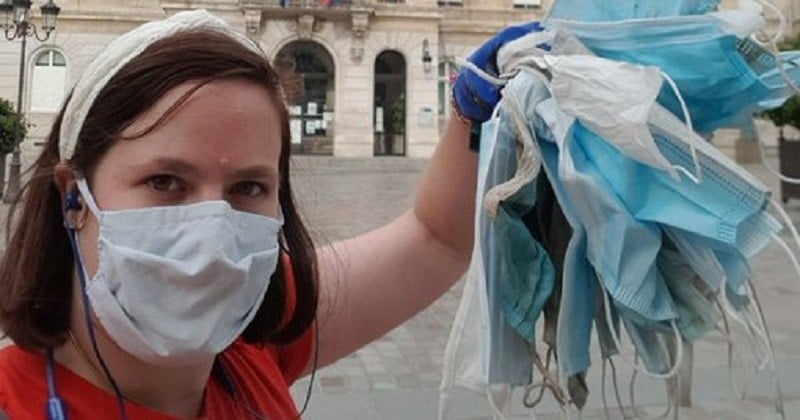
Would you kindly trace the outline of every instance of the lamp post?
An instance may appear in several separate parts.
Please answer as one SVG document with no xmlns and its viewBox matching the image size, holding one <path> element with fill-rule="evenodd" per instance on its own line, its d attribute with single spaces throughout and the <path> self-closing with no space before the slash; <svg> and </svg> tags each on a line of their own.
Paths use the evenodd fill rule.
<svg viewBox="0 0 800 420">
<path fill-rule="evenodd" d="M 432 62 L 433 60 L 429 50 L 429 42 L 426 37 L 422 42 L 422 55 L 423 69 L 426 74 L 430 73 L 432 69 Z"/>
<path fill-rule="evenodd" d="M 42 22 L 41 28 L 44 32 L 44 36 L 40 36 L 36 26 L 30 20 L 30 11 L 32 4 L 31 0 L 3 0 L 0 4 L 0 20 L 6 39 L 10 41 L 20 39 L 21 45 L 17 105 L 18 116 L 23 117 L 23 109 L 22 105 L 25 70 L 26 38 L 32 35 L 41 42 L 46 41 L 55 27 L 60 8 L 51 0 L 41 6 Z M 20 193 L 20 172 L 21 167 L 20 154 L 20 145 L 24 138 L 16 139 L 9 170 L 9 179 L 2 202 L 13 202 Z"/>
</svg>

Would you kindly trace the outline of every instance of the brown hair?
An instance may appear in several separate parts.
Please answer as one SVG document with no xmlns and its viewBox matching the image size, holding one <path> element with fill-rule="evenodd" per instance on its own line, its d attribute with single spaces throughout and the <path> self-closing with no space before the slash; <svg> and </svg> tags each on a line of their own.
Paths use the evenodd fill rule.
<svg viewBox="0 0 800 420">
<path fill-rule="evenodd" d="M 191 80 L 201 86 L 214 80 L 236 78 L 251 81 L 265 88 L 277 104 L 281 126 L 281 137 L 279 202 L 285 219 L 281 241 L 282 248 L 291 256 L 296 292 L 296 309 L 287 322 L 282 322 L 286 303 L 285 268 L 281 263 L 273 275 L 265 298 L 255 317 L 242 335 L 248 343 L 287 343 L 297 338 L 308 329 L 316 314 L 317 304 L 317 266 L 313 243 L 295 207 L 290 182 L 290 138 L 288 113 L 283 98 L 280 79 L 263 55 L 257 54 L 226 35 L 210 30 L 198 29 L 177 34 L 155 42 L 122 68 L 102 90 L 92 106 L 80 132 L 75 153 L 68 163 L 77 171 L 88 175 L 126 128 L 170 90 Z M 59 161 L 59 134 L 64 112 L 63 108 L 55 120 L 43 150 L 31 169 L 32 174 L 10 211 L 7 226 L 10 237 L 0 265 L 0 328 L 20 347 L 32 350 L 54 347 L 64 342 L 70 326 L 74 264 L 74 257 L 64 225 L 61 199 L 53 177 L 54 167 Z M 191 94 L 193 89 L 174 105 L 156 124 L 164 120 Z"/>
</svg>

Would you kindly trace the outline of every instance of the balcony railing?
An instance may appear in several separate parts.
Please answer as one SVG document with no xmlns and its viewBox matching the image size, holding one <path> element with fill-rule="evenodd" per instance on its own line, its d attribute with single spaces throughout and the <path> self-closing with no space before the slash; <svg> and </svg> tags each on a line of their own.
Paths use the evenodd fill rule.
<svg viewBox="0 0 800 420">
<path fill-rule="evenodd" d="M 374 0 L 241 0 L 239 4 L 251 10 L 261 10 L 265 12 L 270 16 L 276 17 L 291 18 L 308 14 L 321 17 L 335 19 L 346 19 L 356 10 L 366 7 L 368 8 L 372 5 Z"/>
<path fill-rule="evenodd" d="M 355 4 L 359 4 L 366 3 L 366 0 L 265 0 L 260 2 L 256 2 L 251 0 L 250 3 L 260 3 L 265 6 L 271 8 L 332 8 L 349 7 Z"/>
</svg>

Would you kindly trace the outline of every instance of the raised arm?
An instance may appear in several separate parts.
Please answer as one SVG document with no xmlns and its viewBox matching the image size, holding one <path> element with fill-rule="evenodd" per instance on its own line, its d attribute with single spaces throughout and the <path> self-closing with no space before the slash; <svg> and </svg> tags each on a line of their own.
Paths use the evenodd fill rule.
<svg viewBox="0 0 800 420">
<path fill-rule="evenodd" d="M 452 118 L 445 135 L 436 151 L 420 184 L 413 208 L 387 225 L 357 237 L 327 246 L 319 250 L 320 286 L 320 305 L 318 313 L 320 365 L 329 364 L 379 337 L 426 307 L 453 285 L 465 270 L 469 261 L 472 242 L 476 155 L 468 149 L 468 127 Z"/>
<path fill-rule="evenodd" d="M 454 284 L 468 267 L 473 241 L 477 154 L 469 149 L 469 124 L 454 116 L 450 120 L 446 131 L 419 186 L 413 207 L 388 225 L 352 239 L 330 245 L 319 250 L 320 288 L 320 305 L 318 315 L 319 339 L 319 365 L 324 366 L 352 352 L 379 337 L 428 306 Z M 462 116 L 478 122 L 487 120 L 500 95 L 500 88 L 487 83 L 470 71 L 462 71 L 454 88 L 455 99 Z M 507 28 L 488 41 L 469 58 L 472 63 L 490 73 L 496 73 L 495 55 L 502 44 L 537 29 L 538 25 L 531 24 Z"/>
</svg>

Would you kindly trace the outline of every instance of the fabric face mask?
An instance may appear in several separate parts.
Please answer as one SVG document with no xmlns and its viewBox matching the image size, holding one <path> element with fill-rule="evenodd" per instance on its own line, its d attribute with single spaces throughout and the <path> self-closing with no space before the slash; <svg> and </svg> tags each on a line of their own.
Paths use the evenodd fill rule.
<svg viewBox="0 0 800 420">
<path fill-rule="evenodd" d="M 241 334 L 255 315 L 264 297 L 279 257 L 278 235 L 282 226 L 282 220 L 235 210 L 225 201 L 211 201 L 185 205 L 109 211 L 99 210 L 84 179 L 80 179 L 78 187 L 86 203 L 98 221 L 98 268 L 94 278 L 85 285 L 90 305 L 106 332 L 125 351 L 149 364 L 168 366 L 186 366 L 205 360 L 221 352 Z M 78 255 L 80 268 L 88 275 L 84 266 Z"/>
<path fill-rule="evenodd" d="M 500 282 L 502 308 L 507 322 L 529 343 L 534 343 L 535 324 L 554 287 L 555 273 L 552 262 L 541 244 L 532 236 L 522 218 L 534 208 L 536 194 L 535 183 L 529 183 L 514 195 L 500 203 L 497 215 L 493 223 L 495 235 L 496 251 L 498 255 L 499 275 L 496 280 Z"/>
<path fill-rule="evenodd" d="M 549 18 L 589 21 L 614 21 L 630 19 L 655 18 L 683 15 L 703 14 L 716 9 L 720 0 L 676 0 L 672 1 L 656 0 L 641 0 L 629 1 L 607 0 L 556 0 L 550 11 Z"/>
</svg>

